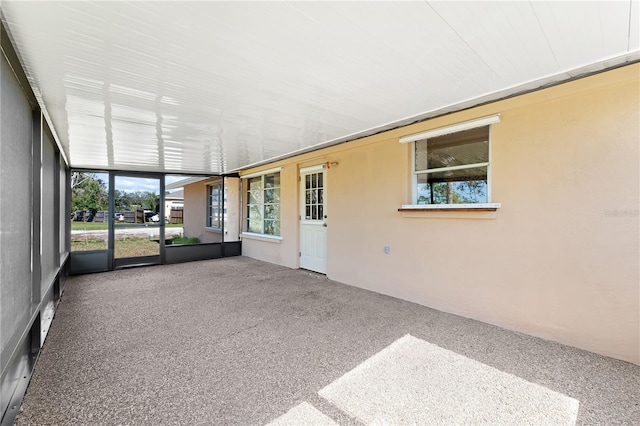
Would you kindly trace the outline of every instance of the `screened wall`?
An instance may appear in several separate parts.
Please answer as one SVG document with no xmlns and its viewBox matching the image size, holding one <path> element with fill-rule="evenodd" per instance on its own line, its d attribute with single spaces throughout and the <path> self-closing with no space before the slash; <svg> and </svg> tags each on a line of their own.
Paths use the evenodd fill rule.
<svg viewBox="0 0 640 426">
<path fill-rule="evenodd" d="M 89 170 L 75 170 L 71 171 L 73 185 L 70 196 L 71 220 L 66 226 L 70 226 L 70 275 L 100 272 L 137 266 L 167 264 L 241 255 L 241 242 L 239 238 L 239 203 L 240 179 L 236 177 L 167 175 L 160 173 Z"/>
<path fill-rule="evenodd" d="M 28 383 L 35 360 L 50 324 L 68 271 L 69 247 L 66 222 L 67 208 L 68 168 L 43 117 L 9 40 L 2 27 L 0 67 L 0 302 L 0 347 L 1 353 L 0 404 L 3 424 L 11 424 L 19 406 L 19 402 Z"/>
<path fill-rule="evenodd" d="M 32 161 L 31 150 L 32 118 L 31 107 L 9 65 L 4 57 L 1 57 L 1 116 L 0 129 L 2 142 L 0 148 L 0 259 L 1 263 L 0 274 L 1 291 L 0 296 L 0 317 L 1 331 L 0 340 L 3 348 L 2 367 L 5 368 L 5 355 L 4 351 L 16 330 L 24 328 L 29 319 L 32 287 L 31 251 L 32 243 L 31 229 L 32 195 Z"/>
</svg>

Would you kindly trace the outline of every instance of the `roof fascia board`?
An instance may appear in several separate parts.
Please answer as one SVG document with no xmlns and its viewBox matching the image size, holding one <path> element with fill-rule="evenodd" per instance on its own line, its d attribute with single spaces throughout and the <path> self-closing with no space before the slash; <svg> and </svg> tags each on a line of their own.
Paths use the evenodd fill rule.
<svg viewBox="0 0 640 426">
<path fill-rule="evenodd" d="M 438 108 L 427 112 L 402 119 L 335 139 L 310 146 L 279 156 L 231 170 L 227 173 L 238 172 L 262 166 L 311 152 L 371 136 L 435 118 L 526 94 L 615 69 L 640 62 L 640 50 L 619 55 L 566 71 L 554 74 L 490 93 Z"/>
<path fill-rule="evenodd" d="M 217 176 L 205 176 L 203 177 L 194 177 L 185 179 L 169 184 L 165 185 L 165 189 L 168 190 L 180 188 L 184 187 L 184 186 L 199 182 L 212 178 Z"/>
</svg>

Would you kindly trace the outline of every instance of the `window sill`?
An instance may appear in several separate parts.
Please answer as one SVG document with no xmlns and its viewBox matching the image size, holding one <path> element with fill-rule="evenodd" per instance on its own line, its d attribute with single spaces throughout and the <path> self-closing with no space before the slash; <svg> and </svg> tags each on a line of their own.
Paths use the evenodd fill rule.
<svg viewBox="0 0 640 426">
<path fill-rule="evenodd" d="M 213 227 L 205 227 L 205 229 L 207 232 L 220 233 L 218 234 L 222 233 L 222 229 L 221 228 Z"/>
<path fill-rule="evenodd" d="M 479 203 L 477 204 L 437 204 L 415 205 L 403 205 L 397 211 L 404 212 L 431 211 L 495 211 L 501 207 L 501 203 Z"/>
<path fill-rule="evenodd" d="M 424 205 L 403 205 L 398 210 L 404 218 L 426 218 L 449 219 L 496 219 L 497 215 L 497 210 L 501 208 L 501 203 L 485 203 L 481 204 L 464 204 Z"/>
<path fill-rule="evenodd" d="M 244 238 L 256 240 L 276 243 L 280 243 L 283 239 L 283 238 L 284 237 L 271 235 L 254 233 L 246 232 L 242 232 L 242 237 Z"/>
</svg>

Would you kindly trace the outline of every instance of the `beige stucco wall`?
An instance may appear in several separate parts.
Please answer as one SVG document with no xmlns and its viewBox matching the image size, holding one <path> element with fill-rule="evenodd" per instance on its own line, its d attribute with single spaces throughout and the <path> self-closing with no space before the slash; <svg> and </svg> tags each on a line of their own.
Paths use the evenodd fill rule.
<svg viewBox="0 0 640 426">
<path fill-rule="evenodd" d="M 184 235 L 187 237 L 198 237 L 201 243 L 222 242 L 222 233 L 218 230 L 210 229 L 206 228 L 208 207 L 207 190 L 207 185 L 213 182 L 214 178 L 184 186 L 184 209 L 183 213 L 184 227 Z M 226 206 L 227 212 L 227 220 L 224 237 L 224 241 L 238 241 L 240 224 L 239 220 L 240 198 L 240 179 L 234 178 L 225 178 L 225 185 L 227 188 L 228 198 Z"/>
<path fill-rule="evenodd" d="M 240 240 L 240 222 L 241 218 L 240 195 L 241 180 L 238 178 L 225 178 L 225 185 L 227 189 L 227 202 L 225 206 L 227 210 L 227 220 L 225 226 L 225 233 L 224 240 L 228 242 Z"/>
<path fill-rule="evenodd" d="M 243 254 L 294 268 L 298 266 L 298 167 L 334 161 L 340 163 L 328 169 L 328 278 L 349 284 L 639 364 L 640 358 L 639 144 L 639 85 L 640 65 L 636 64 L 572 82 L 423 122 L 262 167 L 282 166 L 282 241 L 265 241 L 243 238 Z M 501 122 L 492 126 L 491 155 L 492 201 L 503 205 L 496 213 L 450 212 L 398 213 L 399 206 L 411 203 L 410 164 L 411 146 L 398 144 L 398 137 L 497 113 L 501 114 Z M 390 246 L 390 254 L 384 254 L 384 246 Z"/>
</svg>

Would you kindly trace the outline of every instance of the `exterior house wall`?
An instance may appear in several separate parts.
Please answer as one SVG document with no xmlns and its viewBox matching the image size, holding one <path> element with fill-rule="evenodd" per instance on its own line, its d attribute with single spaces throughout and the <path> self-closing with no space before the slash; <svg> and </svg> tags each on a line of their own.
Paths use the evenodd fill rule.
<svg viewBox="0 0 640 426">
<path fill-rule="evenodd" d="M 184 223 L 183 228 L 185 237 L 196 237 L 203 243 L 222 242 L 222 232 L 218 230 L 207 228 L 208 196 L 207 185 L 220 178 L 212 179 L 214 178 L 184 186 L 184 202 L 183 219 Z M 227 220 L 225 228 L 224 241 L 239 241 L 239 227 L 240 179 L 234 178 L 225 178 L 225 186 L 227 187 L 228 199 L 225 207 L 227 210 Z"/>
<path fill-rule="evenodd" d="M 208 204 L 208 199 L 207 184 L 213 182 L 213 179 L 210 180 L 197 182 L 184 187 L 184 199 L 183 222 L 184 236 L 190 238 L 197 237 L 201 243 L 222 242 L 222 232 L 206 229 Z"/>
<path fill-rule="evenodd" d="M 281 241 L 243 236 L 243 255 L 294 268 L 298 267 L 299 235 L 298 228 L 299 168 L 327 162 L 338 162 L 327 170 L 328 277 L 341 282 L 628 361 L 640 364 L 639 188 L 639 64 L 635 64 L 560 85 L 440 117 L 249 170 L 245 174 L 281 166 Z M 491 201 L 503 205 L 495 212 L 398 212 L 401 205 L 411 203 L 411 144 L 399 144 L 400 137 L 494 114 L 501 114 L 501 121 L 491 127 Z"/>
</svg>

